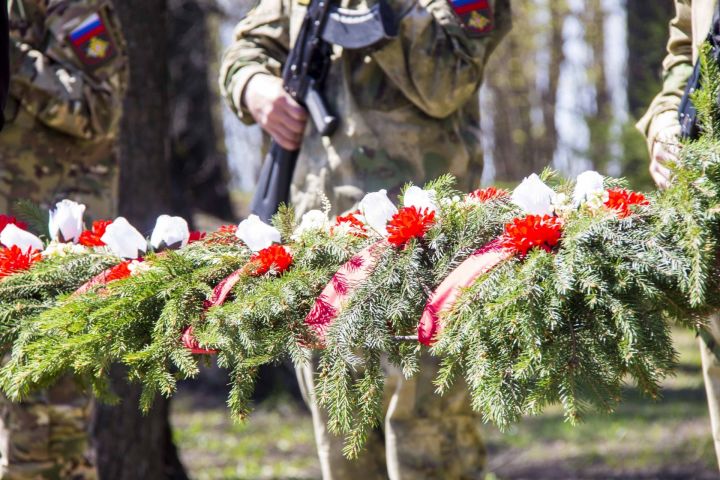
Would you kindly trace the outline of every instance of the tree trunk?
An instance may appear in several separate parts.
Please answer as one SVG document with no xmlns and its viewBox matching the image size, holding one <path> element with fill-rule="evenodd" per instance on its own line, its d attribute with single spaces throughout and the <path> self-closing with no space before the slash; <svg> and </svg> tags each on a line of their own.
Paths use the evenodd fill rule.
<svg viewBox="0 0 720 480">
<path fill-rule="evenodd" d="M 171 157 L 174 203 L 183 218 L 191 219 L 193 213 L 198 211 L 210 214 L 223 220 L 235 220 L 228 190 L 228 179 L 227 158 L 224 152 L 219 93 L 217 89 L 217 78 L 218 66 L 219 47 L 215 41 L 220 13 L 213 0 L 169 0 L 169 39 L 168 52 L 170 71 L 169 93 L 171 114 L 170 120 Z"/>
<path fill-rule="evenodd" d="M 494 128 L 494 150 L 496 182 L 514 182 L 532 173 L 541 171 L 553 159 L 558 140 L 555 117 L 560 70 L 564 60 L 562 31 L 567 12 L 567 6 L 565 0 L 554 0 L 544 5 L 534 2 L 524 2 L 522 7 L 514 10 L 513 29 L 507 39 L 502 42 L 487 68 L 488 92 L 491 96 L 493 107 L 491 114 Z M 547 51 L 548 55 L 539 55 L 540 50 Z"/>
<path fill-rule="evenodd" d="M 666 53 L 666 46 L 668 39 L 668 23 L 675 13 L 672 1 L 627 0 L 628 42 L 628 95 L 630 111 L 635 118 L 640 118 L 649 105 L 653 97 L 661 90 L 661 71 L 662 61 Z"/>
<path fill-rule="evenodd" d="M 121 168 L 119 202 L 120 213 L 143 232 L 149 232 L 158 214 L 173 212 L 168 141 L 169 122 L 167 50 L 167 0 L 123 0 L 114 2 L 126 35 L 130 60 L 130 84 L 125 103 L 120 142 L 120 164 Z M 158 398 L 153 409 L 146 417 L 139 410 L 140 386 L 127 384 L 124 368 L 116 367 L 112 371 L 114 390 L 123 401 L 117 406 L 98 405 L 93 424 L 93 438 L 100 475 L 103 480 L 187 479 L 172 441 L 169 420 L 169 401 Z"/>
<path fill-rule="evenodd" d="M 674 14 L 673 2 L 668 1 L 627 0 L 627 24 L 628 68 L 627 91 L 630 117 L 624 131 L 622 142 L 624 147 L 624 156 L 621 163 L 621 175 L 626 177 L 635 189 L 649 189 L 655 187 L 648 170 L 648 153 L 644 137 L 636 130 L 634 125 L 644 114 L 655 95 L 661 90 L 662 76 L 662 62 L 665 55 L 669 32 L 668 23 Z"/>
<path fill-rule="evenodd" d="M 162 398 L 157 398 L 151 411 L 146 416 L 141 413 L 139 407 L 140 387 L 136 384 L 129 384 L 126 379 L 127 371 L 122 367 L 116 366 L 112 368 L 113 390 L 122 401 L 115 406 L 97 404 L 91 428 L 96 460 L 101 480 L 128 480 L 147 479 L 170 480 L 187 480 L 188 477 L 179 459 L 177 450 L 172 441 L 172 433 L 169 421 L 170 401 Z"/>
<path fill-rule="evenodd" d="M 603 6 L 603 0 L 590 0 L 586 5 L 584 20 L 586 41 L 592 52 L 593 65 L 589 70 L 590 80 L 595 88 L 594 111 L 589 113 L 586 118 L 590 133 L 590 145 L 589 156 L 595 169 L 605 172 L 611 156 L 610 150 L 611 134 L 611 129 L 613 121 L 613 111 L 612 96 L 608 85 L 606 67 L 605 14 Z"/>
</svg>

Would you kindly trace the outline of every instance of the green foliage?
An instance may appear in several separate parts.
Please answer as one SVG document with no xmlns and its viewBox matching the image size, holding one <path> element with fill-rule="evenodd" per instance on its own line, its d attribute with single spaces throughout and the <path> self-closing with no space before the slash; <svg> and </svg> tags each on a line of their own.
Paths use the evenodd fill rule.
<svg viewBox="0 0 720 480">
<path fill-rule="evenodd" d="M 106 394 L 105 388 L 110 363 L 121 362 L 128 365 L 131 379 L 142 379 L 145 388 L 141 406 L 148 409 L 157 392 L 168 395 L 175 391 L 175 371 L 183 378 L 197 375 L 197 365 L 187 350 L 182 347 L 179 340 L 188 321 L 201 315 L 203 302 L 213 286 L 247 261 L 248 252 L 229 236 L 217 235 L 187 247 L 180 252 L 165 252 L 145 260 L 151 267 L 140 274 L 99 287 L 83 295 L 72 295 L 54 308 L 22 322 L 19 327 L 22 332 L 15 343 L 13 357 L 5 367 L 1 380 L 4 389 L 10 398 L 21 399 L 33 390 L 53 383 L 59 375 L 69 370 L 86 379 L 101 397 Z"/>
<path fill-rule="evenodd" d="M 29 271 L 15 274 L 0 281 L 0 345 L 9 346 L 14 342 L 24 321 L 55 305 L 59 297 L 74 291 L 90 279 L 119 261 L 115 258 L 102 252 L 80 254 L 72 254 L 62 257 L 51 257 L 37 264 Z"/>
<path fill-rule="evenodd" d="M 49 211 L 42 209 L 36 204 L 30 201 L 23 199 L 16 201 L 13 207 L 14 212 L 18 217 L 21 220 L 27 223 L 31 230 L 34 231 L 39 235 L 48 238 L 50 237 L 49 226 Z"/>
<path fill-rule="evenodd" d="M 482 206 L 452 203 L 452 198 L 460 194 L 451 188 L 454 180 L 446 176 L 427 186 L 436 192 L 441 208 L 438 214 L 439 220 L 422 241 L 412 241 L 402 250 L 383 243 L 373 253 L 376 266 L 365 283 L 359 287 L 327 332 L 326 348 L 320 352 L 320 372 L 317 383 L 318 402 L 328 411 L 330 432 L 347 435 L 345 454 L 351 457 L 357 456 L 372 428 L 378 426 L 381 419 L 384 379 L 381 363 L 384 358 L 401 368 L 406 376 L 411 377 L 417 372 L 420 349 L 419 344 L 400 341 L 396 338 L 417 335 L 417 324 L 430 293 L 456 267 L 471 254 L 501 233 L 504 225 L 518 212 L 505 198 Z"/>
</svg>

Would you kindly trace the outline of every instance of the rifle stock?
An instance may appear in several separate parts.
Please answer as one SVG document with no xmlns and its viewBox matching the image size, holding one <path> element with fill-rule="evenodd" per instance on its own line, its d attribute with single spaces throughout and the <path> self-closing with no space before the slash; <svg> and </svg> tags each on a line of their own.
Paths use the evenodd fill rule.
<svg viewBox="0 0 720 480">
<path fill-rule="evenodd" d="M 257 185 L 256 191 L 251 204 L 251 211 L 264 221 L 269 222 L 278 209 L 280 205 L 289 203 L 290 188 L 299 151 L 287 151 L 273 140 L 270 150 L 264 162 Z"/>
</svg>

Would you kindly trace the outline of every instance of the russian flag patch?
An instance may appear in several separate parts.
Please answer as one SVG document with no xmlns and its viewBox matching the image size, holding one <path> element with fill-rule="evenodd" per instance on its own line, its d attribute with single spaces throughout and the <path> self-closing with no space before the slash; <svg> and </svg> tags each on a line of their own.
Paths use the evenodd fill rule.
<svg viewBox="0 0 720 480">
<path fill-rule="evenodd" d="M 68 35 L 68 40 L 73 50 L 83 64 L 93 69 L 98 68 L 106 64 L 110 60 L 117 56 L 117 49 L 112 35 L 107 28 L 106 20 L 100 12 L 96 12 L 87 17 L 78 25 L 72 29 Z"/>
<path fill-rule="evenodd" d="M 494 19 L 493 8 L 490 0 L 449 0 L 449 2 L 457 16 L 458 16 L 465 31 L 474 36 L 481 36 L 494 30 Z"/>
</svg>

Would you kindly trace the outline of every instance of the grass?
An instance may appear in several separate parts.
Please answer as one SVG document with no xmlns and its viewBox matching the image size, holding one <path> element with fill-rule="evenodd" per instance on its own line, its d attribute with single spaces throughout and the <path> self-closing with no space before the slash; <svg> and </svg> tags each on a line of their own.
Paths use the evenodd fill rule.
<svg viewBox="0 0 720 480">
<path fill-rule="evenodd" d="M 657 401 L 643 398 L 629 385 L 625 400 L 614 416 L 588 414 L 581 425 L 574 427 L 564 423 L 560 410 L 549 410 L 540 416 L 527 419 L 504 434 L 489 426 L 483 427 L 490 455 L 487 479 L 618 479 L 622 478 L 661 479 L 718 479 L 718 471 L 711 435 L 697 342 L 691 333 L 678 330 L 675 335 L 682 362 L 676 376 L 665 381 L 663 398 Z M 237 425 L 231 422 L 223 405 L 214 397 L 195 390 L 183 392 L 173 406 L 173 424 L 183 460 L 193 479 L 320 479 L 319 467 L 315 453 L 311 421 L 307 412 L 292 401 L 281 396 L 262 404 L 245 424 Z"/>
<path fill-rule="evenodd" d="M 291 478 L 317 478 L 319 474 L 315 452 L 313 433 L 308 415 L 288 401 L 275 407 L 264 405 L 256 411 L 250 421 L 240 425 L 230 421 L 226 410 L 222 406 L 199 408 L 193 407 L 194 401 L 186 396 L 180 398 L 173 407 L 173 423 L 175 439 L 180 448 L 183 462 L 195 480 Z"/>
</svg>

